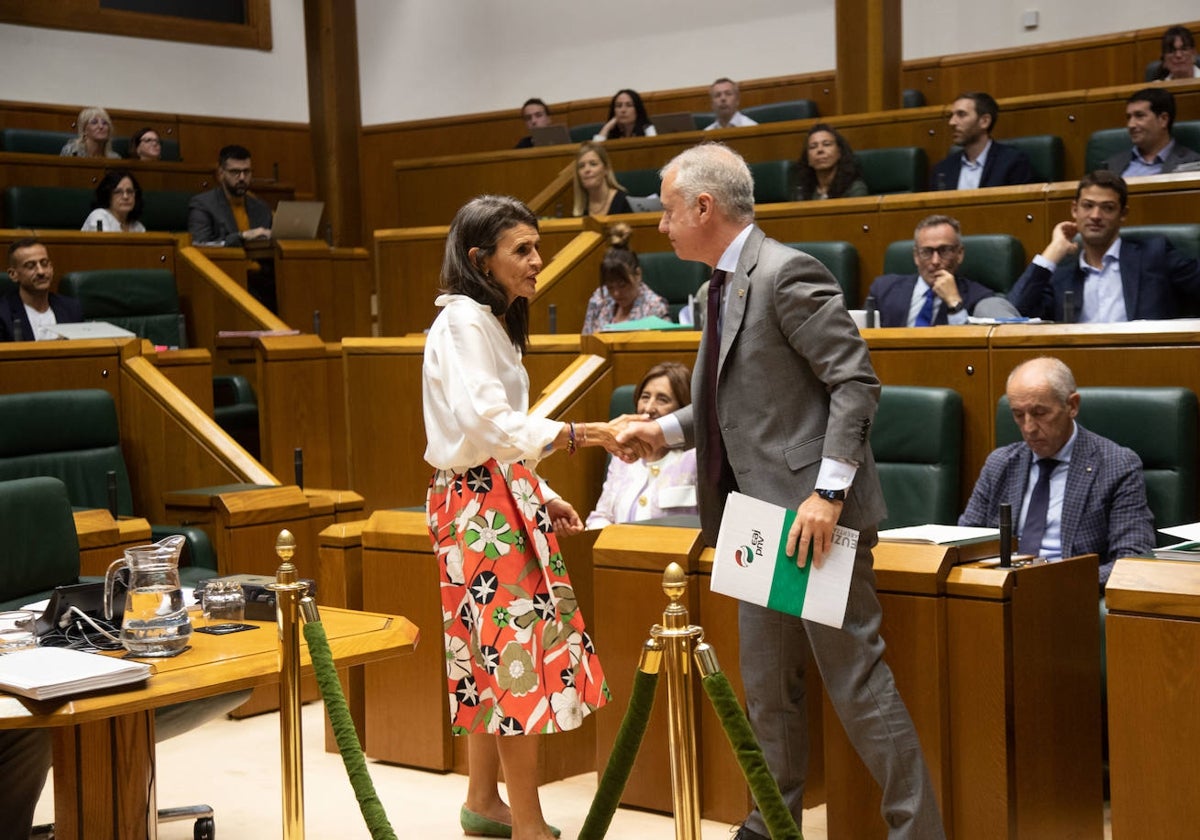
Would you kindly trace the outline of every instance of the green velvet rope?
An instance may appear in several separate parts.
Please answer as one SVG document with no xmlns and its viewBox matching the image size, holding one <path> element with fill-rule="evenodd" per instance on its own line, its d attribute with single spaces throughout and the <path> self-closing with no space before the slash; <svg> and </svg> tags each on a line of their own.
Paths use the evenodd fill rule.
<svg viewBox="0 0 1200 840">
<path fill-rule="evenodd" d="M 347 773 L 372 840 L 396 840 L 396 836 L 373 785 L 334 664 L 332 655 L 323 626 L 320 622 L 307 622 L 303 627 L 317 679 Z"/>
<path fill-rule="evenodd" d="M 602 840 L 606 834 L 625 787 L 648 724 L 658 679 L 658 673 L 645 673 L 639 669 L 636 673 L 631 698 L 604 772 L 586 819 L 577 840 Z"/>
<path fill-rule="evenodd" d="M 726 676 L 719 671 L 703 678 L 702 684 L 723 726 L 772 840 L 802 840 L 802 835 L 783 799 L 777 784 L 768 767 L 745 714 Z"/>
</svg>

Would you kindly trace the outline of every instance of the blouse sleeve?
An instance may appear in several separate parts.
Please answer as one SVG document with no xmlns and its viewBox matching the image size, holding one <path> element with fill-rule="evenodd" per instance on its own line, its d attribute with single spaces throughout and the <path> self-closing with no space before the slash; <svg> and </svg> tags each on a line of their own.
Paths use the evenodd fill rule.
<svg viewBox="0 0 1200 840">
<path fill-rule="evenodd" d="M 625 464 L 618 459 L 613 458 L 609 466 L 602 492 L 595 509 L 588 516 L 585 525 L 588 530 L 599 529 L 616 522 L 617 516 L 615 509 L 616 499 L 621 481 L 621 468 Z"/>
<path fill-rule="evenodd" d="M 435 407 L 450 414 L 442 432 L 449 438 L 460 437 L 479 450 L 501 461 L 539 460 L 561 430 L 560 422 L 528 415 L 521 406 L 514 407 L 502 380 L 499 365 L 505 363 L 486 333 L 483 324 L 469 319 L 449 318 L 445 329 L 427 339 L 435 342 L 432 370 L 427 373 L 435 380 L 436 390 L 444 404 Z"/>
</svg>

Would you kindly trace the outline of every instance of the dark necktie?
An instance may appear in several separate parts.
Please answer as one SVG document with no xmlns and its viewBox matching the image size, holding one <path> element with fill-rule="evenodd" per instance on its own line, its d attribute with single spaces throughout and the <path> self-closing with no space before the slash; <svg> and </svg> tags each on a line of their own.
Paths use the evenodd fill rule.
<svg viewBox="0 0 1200 840">
<path fill-rule="evenodd" d="M 733 488 L 732 472 L 723 442 L 717 408 L 717 386 L 721 339 L 722 292 L 728 275 L 726 271 L 717 269 L 709 282 L 705 331 L 705 371 L 702 396 L 703 403 L 701 407 L 705 420 L 706 455 L 703 467 L 703 475 L 707 485 L 723 495 Z"/>
<path fill-rule="evenodd" d="M 933 322 L 935 294 L 932 287 L 927 287 L 925 294 L 925 301 L 915 320 L 914 326 L 919 327 L 924 327 L 931 326 Z"/>
<path fill-rule="evenodd" d="M 1052 458 L 1043 458 L 1038 460 L 1038 479 L 1031 496 L 1019 542 L 1019 553 L 1039 556 L 1047 524 L 1051 475 L 1059 462 Z"/>
</svg>

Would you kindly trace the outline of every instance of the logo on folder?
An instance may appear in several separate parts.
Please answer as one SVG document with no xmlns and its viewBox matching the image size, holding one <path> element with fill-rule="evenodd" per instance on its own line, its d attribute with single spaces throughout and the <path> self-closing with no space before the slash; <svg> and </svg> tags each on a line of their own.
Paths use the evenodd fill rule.
<svg viewBox="0 0 1200 840">
<path fill-rule="evenodd" d="M 735 550 L 734 555 L 734 559 L 737 564 L 742 567 L 749 567 L 754 559 L 754 551 L 749 545 L 742 545 Z"/>
</svg>

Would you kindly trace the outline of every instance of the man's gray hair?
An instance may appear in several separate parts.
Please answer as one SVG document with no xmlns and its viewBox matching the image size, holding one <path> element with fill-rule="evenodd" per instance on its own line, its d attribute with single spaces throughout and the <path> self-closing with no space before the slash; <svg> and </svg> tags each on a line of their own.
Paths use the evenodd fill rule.
<svg viewBox="0 0 1200 840">
<path fill-rule="evenodd" d="M 674 185 L 688 206 L 694 205 L 701 192 L 710 194 L 723 214 L 733 221 L 752 222 L 754 215 L 754 191 L 753 178 L 747 165 L 740 155 L 725 144 L 713 142 L 692 147 L 680 153 L 660 170 L 660 178 L 674 171 L 676 178 Z"/>
<path fill-rule="evenodd" d="M 961 240 L 961 227 L 959 221 L 951 216 L 940 214 L 934 214 L 926 217 L 919 222 L 914 230 L 914 239 L 916 239 L 920 231 L 929 228 L 944 225 L 948 225 L 952 227 Z"/>
<path fill-rule="evenodd" d="M 1060 402 L 1065 404 L 1070 396 L 1076 392 L 1077 388 L 1076 382 L 1072 372 L 1066 364 L 1057 358 L 1046 356 L 1041 356 L 1021 363 L 1014 368 L 1006 381 L 1006 391 L 1013 378 L 1023 368 L 1032 364 L 1038 364 L 1045 375 L 1045 381 Z"/>
</svg>

